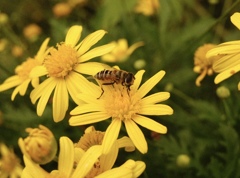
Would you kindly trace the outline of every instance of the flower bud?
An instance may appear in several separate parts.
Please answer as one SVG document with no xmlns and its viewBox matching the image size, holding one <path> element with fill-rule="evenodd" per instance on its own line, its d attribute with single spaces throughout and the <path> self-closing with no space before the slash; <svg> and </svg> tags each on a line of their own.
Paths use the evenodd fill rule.
<svg viewBox="0 0 240 178">
<path fill-rule="evenodd" d="M 46 127 L 42 125 L 39 125 L 39 128 L 27 128 L 26 130 L 29 134 L 29 135 L 26 139 L 19 138 L 18 144 L 23 154 L 33 161 L 38 164 L 45 164 L 51 161 L 52 161 L 56 154 L 57 150 L 57 143 L 54 136 L 50 130 Z"/>
<path fill-rule="evenodd" d="M 184 168 L 189 166 L 190 162 L 190 157 L 188 155 L 184 154 L 180 154 L 177 158 L 176 163 L 178 167 L 180 167 Z"/>
<path fill-rule="evenodd" d="M 143 69 L 146 65 L 146 61 L 143 59 L 139 59 L 135 61 L 134 64 L 134 68 L 137 69 Z"/>
<path fill-rule="evenodd" d="M 228 88 L 224 86 L 220 86 L 222 87 L 218 87 L 216 91 L 218 97 L 222 99 L 226 98 L 230 96 L 230 92 Z"/>
<path fill-rule="evenodd" d="M 4 24 L 8 23 L 9 19 L 8 15 L 4 13 L 0 13 L 0 25 L 6 25 Z"/>
<path fill-rule="evenodd" d="M 52 10 L 55 16 L 58 17 L 63 17 L 67 16 L 71 13 L 72 9 L 70 5 L 67 3 L 59 3 L 55 5 Z"/>
<path fill-rule="evenodd" d="M 16 46 L 13 46 L 11 51 L 13 56 L 16 57 L 21 57 L 23 54 L 23 48 L 19 46 L 15 45 Z"/>
<path fill-rule="evenodd" d="M 39 36 L 42 32 L 42 30 L 38 25 L 33 23 L 34 24 L 30 24 L 24 28 L 23 33 L 23 34 L 25 37 L 26 38 L 30 41 L 32 41 L 32 42 L 37 40 Z"/>
</svg>

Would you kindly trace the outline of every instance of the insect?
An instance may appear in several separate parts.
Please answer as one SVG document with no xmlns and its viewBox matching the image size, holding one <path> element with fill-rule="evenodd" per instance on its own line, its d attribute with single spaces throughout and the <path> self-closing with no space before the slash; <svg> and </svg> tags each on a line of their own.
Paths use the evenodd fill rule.
<svg viewBox="0 0 240 178">
<path fill-rule="evenodd" d="M 93 76 L 95 79 L 103 81 L 102 85 L 112 85 L 116 83 L 117 84 L 121 83 L 123 85 L 121 86 L 126 86 L 128 93 L 130 90 L 130 86 L 133 85 L 135 78 L 133 73 L 122 70 L 112 69 L 114 70 L 109 70 L 105 69 L 97 73 L 97 74 Z M 104 91 L 102 87 L 101 86 L 102 92 L 99 98 L 98 99 L 103 95 Z"/>
</svg>

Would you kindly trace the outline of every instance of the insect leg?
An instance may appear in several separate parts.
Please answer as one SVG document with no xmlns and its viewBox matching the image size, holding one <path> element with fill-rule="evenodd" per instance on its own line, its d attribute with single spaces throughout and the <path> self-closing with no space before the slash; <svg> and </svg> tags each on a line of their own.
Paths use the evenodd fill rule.
<svg viewBox="0 0 240 178">
<path fill-rule="evenodd" d="M 102 93 L 101 94 L 97 99 L 100 99 L 104 92 L 104 90 L 102 86 L 103 85 L 112 85 L 113 87 L 113 85 L 115 82 L 116 81 L 108 83 L 103 83 L 101 86 Z"/>
</svg>

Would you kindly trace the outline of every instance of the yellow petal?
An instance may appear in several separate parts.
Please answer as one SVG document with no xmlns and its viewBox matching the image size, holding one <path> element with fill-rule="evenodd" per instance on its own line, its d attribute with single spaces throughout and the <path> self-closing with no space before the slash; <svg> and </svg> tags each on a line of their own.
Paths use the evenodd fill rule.
<svg viewBox="0 0 240 178">
<path fill-rule="evenodd" d="M 93 75 L 92 76 L 105 69 L 109 68 L 111 67 L 107 65 L 102 63 L 96 62 L 85 62 L 87 63 L 82 63 L 75 68 L 75 70 L 79 72 L 80 73 L 89 75 Z"/>
<path fill-rule="evenodd" d="M 32 86 L 35 88 L 39 85 L 39 78 L 32 78 L 31 81 Z"/>
<path fill-rule="evenodd" d="M 136 165 L 133 169 L 133 177 L 138 177 L 142 174 L 146 167 L 146 164 L 142 161 L 136 161 Z"/>
<path fill-rule="evenodd" d="M 53 120 L 56 122 L 58 122 L 64 119 L 66 112 L 68 108 L 68 92 L 66 86 L 65 80 L 59 79 L 55 88 L 53 99 Z"/>
<path fill-rule="evenodd" d="M 97 85 L 91 82 L 90 82 L 84 77 L 80 74 L 78 73 L 74 73 L 70 75 L 69 75 L 67 79 L 67 86 L 70 93 L 72 97 L 76 101 L 78 101 L 75 103 L 79 103 L 79 99 L 83 100 L 83 98 L 86 98 L 86 102 L 98 102 L 100 101 L 96 100 L 99 96 L 99 94 L 101 90 Z M 80 98 L 79 95 L 83 93 L 81 93 L 82 91 L 85 95 Z M 72 95 L 74 94 L 75 92 L 75 95 Z M 71 94 L 72 92 L 73 94 Z"/>
<path fill-rule="evenodd" d="M 90 147 L 83 156 L 78 164 L 76 169 L 71 177 L 72 178 L 81 178 L 85 177 L 92 168 L 94 164 L 100 156 L 102 153 L 102 149 L 100 145 L 96 145 L 91 147 Z"/>
<path fill-rule="evenodd" d="M 130 152 L 135 150 L 135 147 L 133 143 L 129 137 L 128 137 L 125 136 L 121 138 L 117 140 L 118 146 L 120 148 L 125 148 L 125 151 Z"/>
<path fill-rule="evenodd" d="M 230 18 L 231 22 L 240 30 L 240 13 L 238 12 L 234 13 Z"/>
<path fill-rule="evenodd" d="M 117 158 L 119 149 L 118 147 L 118 143 L 116 142 L 114 142 L 113 146 L 111 148 L 110 152 L 107 153 L 109 154 L 105 154 L 101 155 L 100 159 L 101 171 L 103 171 L 103 172 L 112 168 Z"/>
<path fill-rule="evenodd" d="M 106 108 L 104 106 L 99 104 L 95 104 L 91 103 L 92 104 L 82 104 L 73 109 L 70 113 L 72 115 L 84 114 L 90 112 L 102 111 Z"/>
<path fill-rule="evenodd" d="M 114 168 L 105 172 L 104 172 L 99 175 L 94 177 L 95 178 L 133 178 L 133 175 L 131 170 L 127 168 L 123 167 L 117 167 L 119 168 Z"/>
<path fill-rule="evenodd" d="M 214 72 L 219 73 L 237 65 L 240 64 L 239 57 L 240 59 L 240 53 L 235 53 L 237 54 L 231 54 L 224 56 L 218 60 L 216 60 L 213 64 L 213 68 Z"/>
<path fill-rule="evenodd" d="M 133 52 L 134 51 L 138 48 L 144 45 L 144 43 L 142 42 L 138 42 L 136 43 L 135 43 L 129 47 L 128 52 L 127 50 L 128 55 L 131 55 Z"/>
<path fill-rule="evenodd" d="M 70 177 L 70 175 L 72 172 L 74 160 L 74 146 L 72 141 L 67 137 L 61 137 L 59 143 L 60 141 L 60 149 L 58 165 L 58 170 L 63 173 L 66 177 Z"/>
<path fill-rule="evenodd" d="M 236 65 L 236 66 L 222 72 L 216 76 L 214 81 L 215 83 L 216 84 L 217 84 L 230 77 L 236 73 L 240 70 L 240 64 L 238 65 Z"/>
<path fill-rule="evenodd" d="M 106 54 L 102 56 L 101 59 L 106 62 L 116 62 L 117 61 L 115 56 L 111 54 Z"/>
<path fill-rule="evenodd" d="M 34 67 L 31 71 L 29 75 L 31 77 L 29 78 L 34 78 L 46 75 L 48 73 L 46 68 L 43 66 L 38 66 Z"/>
<path fill-rule="evenodd" d="M 109 118 L 110 116 L 105 112 L 95 112 L 93 113 L 89 113 L 81 115 L 73 116 L 69 119 L 69 124 L 72 126 L 76 126 L 90 124 L 105 120 Z"/>
<path fill-rule="evenodd" d="M 139 114 L 148 115 L 169 115 L 173 114 L 173 110 L 170 106 L 163 104 L 155 104 L 151 105 L 144 105 L 142 106 L 140 111 L 138 112 Z"/>
<path fill-rule="evenodd" d="M 71 47 L 74 47 L 77 43 L 79 40 L 81 36 L 82 30 L 82 26 L 75 25 L 71 27 L 68 31 L 65 39 L 65 43 L 69 45 L 71 45 Z"/>
<path fill-rule="evenodd" d="M 21 84 L 15 88 L 11 96 L 11 98 L 12 102 L 15 98 L 15 97 L 17 94 L 18 92 L 21 96 L 25 95 L 29 82 L 30 84 L 30 79 L 26 80 Z"/>
<path fill-rule="evenodd" d="M 20 76 L 15 75 L 11 77 L 10 77 L 4 81 L 4 83 L 0 85 L 0 92 L 1 92 L 14 87 L 22 83 L 22 80 L 18 77 Z"/>
<path fill-rule="evenodd" d="M 50 38 L 46 38 L 42 44 L 38 52 L 37 53 L 36 57 L 34 58 L 37 60 L 41 63 L 42 63 L 44 59 L 44 55 L 47 48 L 47 46 L 49 42 Z"/>
<path fill-rule="evenodd" d="M 137 91 L 141 98 L 145 96 L 158 82 L 162 79 L 165 74 L 165 71 L 162 70 L 160 71 L 156 74 L 153 76 L 142 85 L 141 86 L 138 91 Z"/>
<path fill-rule="evenodd" d="M 236 41 L 227 42 L 220 44 L 207 52 L 206 57 L 209 58 L 213 56 L 219 55 L 221 54 L 225 55 L 226 54 L 233 54 L 239 52 L 240 39 Z"/>
<path fill-rule="evenodd" d="M 43 82 L 36 88 L 30 93 L 30 97 L 33 104 L 35 104 L 35 103 L 39 97 L 40 97 L 46 93 L 49 93 L 50 91 L 50 94 L 56 85 L 56 80 L 55 82 L 54 78 L 49 78 L 47 79 Z"/>
<path fill-rule="evenodd" d="M 108 53 L 113 50 L 114 46 L 115 48 L 114 44 L 110 43 L 110 44 L 103 45 L 92 49 L 81 56 L 80 55 L 79 62 L 81 62 L 81 63 L 89 60 L 96 57 L 101 56 Z"/>
<path fill-rule="evenodd" d="M 112 146 L 117 139 L 118 137 L 122 122 L 120 119 L 113 119 L 111 123 L 108 127 L 106 131 L 102 142 L 103 150 L 103 154 L 108 154 Z"/>
<path fill-rule="evenodd" d="M 30 97 L 33 104 L 36 102 L 39 97 L 41 97 L 40 98 L 37 105 L 37 115 L 40 117 L 45 109 L 45 108 L 50 96 L 56 85 L 56 81 L 54 79 L 50 78 L 46 80 L 36 88 L 30 93 Z"/>
<path fill-rule="evenodd" d="M 145 73 L 145 70 L 142 70 L 138 71 L 135 75 L 135 79 L 134 83 L 131 87 L 131 90 L 136 91 L 139 87 L 141 83 L 143 74 Z"/>
<path fill-rule="evenodd" d="M 166 127 L 163 125 L 155 121 L 144 116 L 138 115 L 136 115 L 133 119 L 136 123 L 150 130 L 155 131 L 155 132 L 164 134 L 167 133 L 167 127 Z"/>
<path fill-rule="evenodd" d="M 32 175 L 29 177 L 33 178 L 31 177 L 38 178 L 44 178 L 48 176 L 48 173 L 44 170 L 37 164 L 34 163 L 30 160 L 24 155 L 23 157 L 25 165 L 26 166 L 24 170 L 28 173 L 25 174 L 29 175 L 27 176 Z"/>
<path fill-rule="evenodd" d="M 100 30 L 96 31 L 90 34 L 82 41 L 78 50 L 78 55 L 81 56 L 85 53 L 103 37 L 106 33 L 107 32 L 103 30 Z"/>
<path fill-rule="evenodd" d="M 143 154 L 147 153 L 148 148 L 146 140 L 142 132 L 136 124 L 136 123 L 131 120 L 127 120 L 123 123 L 125 123 L 125 126 L 128 134 L 131 139 L 138 150 Z"/>
<path fill-rule="evenodd" d="M 153 104 L 167 100 L 170 96 L 170 93 L 168 92 L 159 92 L 154 94 L 153 94 L 142 99 L 141 101 L 142 105 L 151 104 Z"/>
</svg>

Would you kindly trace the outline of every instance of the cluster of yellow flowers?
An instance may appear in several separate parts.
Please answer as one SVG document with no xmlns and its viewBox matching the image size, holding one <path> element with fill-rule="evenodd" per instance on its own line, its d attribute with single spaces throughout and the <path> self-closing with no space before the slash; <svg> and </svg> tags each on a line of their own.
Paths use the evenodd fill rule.
<svg viewBox="0 0 240 178">
<path fill-rule="evenodd" d="M 211 75 L 215 72 L 215 73 L 219 73 L 216 77 L 214 81 L 217 84 L 230 77 L 236 73 L 240 70 L 240 53 L 239 49 L 240 41 L 236 40 L 237 41 L 231 41 L 222 43 L 218 45 L 210 44 L 206 44 L 198 48 L 195 53 L 194 62 L 194 70 L 196 73 L 200 73 L 200 75 L 196 80 L 196 85 L 199 86 L 201 81 L 206 75 L 206 74 Z M 236 11 L 230 18 L 231 22 L 240 30 L 240 13 Z M 238 83 L 238 90 L 240 90 L 240 83 Z"/>
<path fill-rule="evenodd" d="M 41 46 L 35 57 L 29 58 L 15 69 L 16 75 L 8 78 L 0 86 L 0 92 L 15 87 L 10 99 L 14 100 L 17 94 L 25 95 L 29 86 L 30 82 L 33 88 L 30 94 L 30 98 L 33 104 L 37 103 L 37 115 L 41 117 L 48 103 L 52 103 L 53 120 L 58 123 L 66 117 L 66 113 L 69 108 L 69 95 L 78 106 L 70 112 L 70 116 L 69 122 L 70 126 L 77 126 L 95 123 L 111 118 L 111 123 L 105 132 L 95 131 L 94 127 L 88 128 L 85 132 L 85 138 L 80 139 L 79 143 L 74 145 L 72 141 L 66 137 L 60 137 L 60 152 L 58 158 L 58 169 L 49 173 L 42 169 L 38 164 L 44 164 L 54 159 L 57 145 L 53 135 L 49 129 L 41 125 L 39 128 L 28 128 L 29 137 L 25 139 L 19 139 L 19 145 L 24 155 L 25 166 L 22 177 L 114 177 L 137 177 L 145 170 L 145 163 L 141 161 L 137 161 L 129 160 L 121 166 L 117 168 L 111 169 L 117 157 L 118 149 L 124 147 L 126 151 L 133 151 L 136 147 L 142 154 L 147 153 L 148 149 L 147 143 L 144 135 L 137 124 L 155 132 L 163 134 L 167 133 L 167 128 L 163 125 L 146 116 L 153 115 L 169 115 L 173 114 L 173 110 L 169 105 L 159 103 L 168 99 L 170 96 L 169 92 L 159 92 L 146 96 L 149 92 L 165 75 L 165 71 L 160 71 L 153 76 L 141 85 L 142 77 L 145 71 L 141 69 L 130 79 L 121 75 L 129 73 L 116 68 L 110 68 L 107 64 L 96 62 L 89 62 L 89 60 L 96 57 L 106 56 L 103 58 L 114 59 L 113 55 L 118 55 L 117 48 L 117 43 L 111 43 L 90 49 L 94 45 L 107 33 L 103 30 L 98 30 L 90 34 L 79 43 L 83 27 L 76 25 L 70 28 L 66 35 L 65 41 L 56 44 L 56 47 L 48 47 L 49 37 L 44 41 Z M 143 42 L 139 42 L 129 48 L 125 47 L 124 50 L 125 54 L 121 54 L 122 61 L 129 56 L 136 48 L 142 46 Z M 102 78 L 107 77 L 109 83 L 102 83 L 98 80 L 99 85 L 89 81 L 87 76 L 96 76 L 97 72 Z M 118 138 L 123 121 L 129 137 Z M 120 76 L 115 76 L 111 78 L 109 71 L 119 72 Z M 114 77 L 120 77 L 121 82 L 116 82 Z M 120 40 L 121 44 L 127 44 L 124 40 Z M 128 80 L 131 80 L 131 85 L 127 85 Z"/>
</svg>

